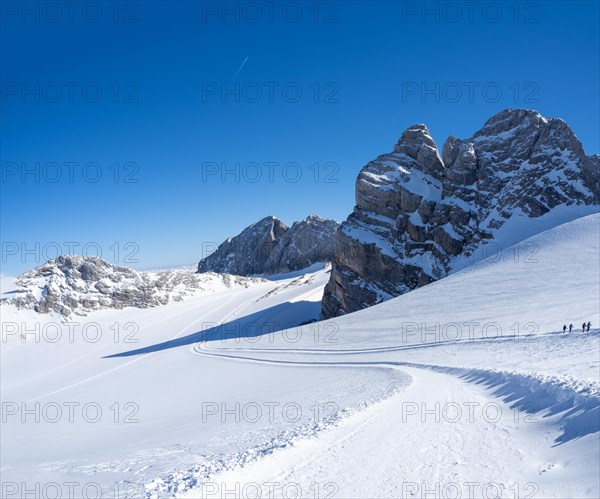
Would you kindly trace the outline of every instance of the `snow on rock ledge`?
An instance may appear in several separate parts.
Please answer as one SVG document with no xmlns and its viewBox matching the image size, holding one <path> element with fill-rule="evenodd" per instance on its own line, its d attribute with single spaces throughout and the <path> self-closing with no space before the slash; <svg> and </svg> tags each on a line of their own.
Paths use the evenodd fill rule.
<svg viewBox="0 0 600 499">
<path fill-rule="evenodd" d="M 211 293 L 221 289 L 236 287 L 248 287 L 266 281 L 258 278 L 248 278 L 217 273 L 197 274 L 188 271 L 174 270 L 155 272 L 138 272 L 128 268 L 112 265 L 97 257 L 63 255 L 21 275 L 16 282 L 17 287 L 16 296 L 4 301 L 13 304 L 20 308 L 28 308 L 40 313 L 54 312 L 67 316 L 71 314 L 84 315 L 91 311 L 109 308 L 121 309 L 126 307 L 147 308 L 166 304 L 171 301 L 181 301 L 184 297 L 202 293 Z"/>
</svg>

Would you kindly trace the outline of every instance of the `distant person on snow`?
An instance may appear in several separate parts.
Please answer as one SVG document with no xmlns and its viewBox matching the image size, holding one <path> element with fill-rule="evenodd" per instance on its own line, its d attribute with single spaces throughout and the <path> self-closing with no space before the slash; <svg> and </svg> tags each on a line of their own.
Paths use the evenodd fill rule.
<svg viewBox="0 0 600 499">
<path fill-rule="evenodd" d="M 582 331 L 585 332 L 586 330 L 586 325 L 585 321 L 582 325 Z"/>
<path fill-rule="evenodd" d="M 591 324 L 592 323 L 588 321 L 587 325 L 587 329 L 588 333 L 590 330 Z"/>
<path fill-rule="evenodd" d="M 569 326 L 569 333 L 571 333 L 573 328 L 573 324 L 571 323 Z"/>
<path fill-rule="evenodd" d="M 563 333 L 566 333 L 567 326 L 565 325 L 563 325 Z"/>
</svg>

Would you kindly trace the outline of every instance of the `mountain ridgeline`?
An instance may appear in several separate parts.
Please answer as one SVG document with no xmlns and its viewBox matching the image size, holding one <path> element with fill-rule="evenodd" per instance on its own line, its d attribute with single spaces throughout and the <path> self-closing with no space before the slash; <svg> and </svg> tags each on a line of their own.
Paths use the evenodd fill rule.
<svg viewBox="0 0 600 499">
<path fill-rule="evenodd" d="M 327 319 L 362 309 L 435 281 L 464 266 L 466 261 L 472 262 L 487 257 L 485 246 L 492 242 L 503 248 L 560 223 L 598 210 L 600 202 L 599 155 L 587 156 L 580 142 L 566 123 L 560 119 L 546 119 L 534 110 L 504 110 L 490 119 L 473 137 L 463 140 L 453 136 L 447 139 L 440 153 L 426 126 L 422 124 L 412 126 L 405 131 L 391 153 L 382 155 L 367 164 L 359 173 L 356 183 L 356 206 L 337 232 L 331 276 L 322 300 L 321 319 Z"/>
<path fill-rule="evenodd" d="M 330 262 L 333 258 L 335 250 L 335 234 L 339 226 L 337 222 L 311 214 L 307 219 L 294 223 L 290 228 L 273 216 L 266 217 L 244 229 L 239 235 L 229 238 L 220 245 L 215 252 L 200 261 L 198 265 L 198 272 L 216 272 L 247 276 L 260 274 L 269 275 L 284 273 L 304 269 L 317 262 Z"/>
<path fill-rule="evenodd" d="M 196 274 L 186 268 L 173 271 L 141 272 L 112 265 L 98 258 L 64 255 L 19 276 L 14 295 L 0 299 L 0 305 L 9 303 L 41 313 L 82 314 L 107 308 L 152 307 L 228 288 L 256 286 L 267 281 L 250 276 L 268 276 L 303 270 L 318 262 L 333 262 L 321 304 L 320 319 L 328 319 L 357 311 L 424 286 L 545 230 L 600 210 L 600 155 L 587 156 L 578 138 L 562 119 L 546 118 L 535 111 L 521 109 L 500 111 L 470 138 L 448 137 L 440 151 L 423 123 L 408 127 L 390 153 L 379 156 L 362 168 L 356 180 L 356 207 L 342 224 L 313 215 L 288 227 L 274 216 L 265 217 L 219 245 L 215 252 L 199 261 Z"/>
<path fill-rule="evenodd" d="M 31 309 L 39 313 L 56 313 L 66 317 L 72 314 L 84 316 L 93 311 L 108 309 L 121 309 L 129 307 L 146 309 L 176 301 L 181 301 L 190 296 L 209 295 L 219 290 L 241 287 L 246 288 L 264 283 L 263 279 L 212 273 L 196 274 L 186 268 L 158 271 L 140 271 L 113 265 L 95 256 L 61 255 L 21 275 L 16 281 L 16 289 L 13 296 L 0 300 L 0 304 L 11 303 L 22 309 Z"/>
</svg>

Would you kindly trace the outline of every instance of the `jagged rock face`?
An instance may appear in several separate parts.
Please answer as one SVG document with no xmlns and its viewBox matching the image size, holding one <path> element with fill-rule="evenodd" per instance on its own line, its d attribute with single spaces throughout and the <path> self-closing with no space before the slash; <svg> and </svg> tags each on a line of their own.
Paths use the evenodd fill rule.
<svg viewBox="0 0 600 499">
<path fill-rule="evenodd" d="M 540 217 L 558 206 L 575 204 L 594 206 L 600 204 L 599 156 L 586 156 L 580 142 L 565 122 L 559 119 L 547 119 L 531 110 L 505 110 L 490 119 L 473 137 L 464 140 L 451 136 L 445 141 L 441 156 L 425 125 L 414 125 L 404 132 L 392 153 L 383 155 L 365 166 L 356 180 L 356 207 L 338 232 L 330 282 L 326 285 L 320 318 L 325 319 L 362 309 L 447 276 L 459 258 L 474 257 L 478 249 L 492 240 L 508 219 L 515 217 Z"/>
<path fill-rule="evenodd" d="M 228 239 L 212 254 L 199 262 L 198 272 L 225 272 L 238 275 L 252 275 L 261 274 L 270 275 L 303 269 L 314 263 L 332 261 L 335 249 L 335 233 L 339 225 L 335 221 L 312 215 L 303 221 L 295 222 L 290 229 L 274 217 L 267 217 L 245 229 L 238 236 Z"/>
<path fill-rule="evenodd" d="M 246 228 L 237 236 L 228 239 L 220 245 L 216 251 L 199 262 L 198 272 L 224 272 L 237 275 L 251 275 L 263 273 L 267 261 L 283 234 L 287 231 L 288 227 L 275 217 L 269 216 Z"/>
<path fill-rule="evenodd" d="M 290 229 L 285 232 L 269 257 L 265 265 L 264 273 L 268 275 L 293 271 L 304 269 L 317 262 L 332 261 L 335 251 L 335 234 L 339 226 L 337 222 L 319 217 L 311 214 L 306 220 L 294 223 Z"/>
<path fill-rule="evenodd" d="M 600 155 L 596 154 L 588 157 L 583 166 L 582 173 L 582 178 L 583 182 L 592 192 L 596 198 L 600 198 L 600 176 L 598 173 L 600 170 Z"/>
<path fill-rule="evenodd" d="M 147 308 L 181 300 L 187 296 L 202 293 L 212 293 L 219 289 L 237 286 L 249 287 L 266 281 L 260 279 L 210 273 L 201 275 L 188 271 L 175 270 L 156 272 L 139 272 L 124 267 L 114 266 L 98 257 L 68 256 L 58 257 L 20 276 L 16 282 L 17 288 L 16 297 L 7 300 L 20 308 L 28 308 L 40 313 L 55 312 L 65 316 L 73 314 L 84 315 L 91 311 L 109 308 L 121 309 L 126 307 Z"/>
</svg>

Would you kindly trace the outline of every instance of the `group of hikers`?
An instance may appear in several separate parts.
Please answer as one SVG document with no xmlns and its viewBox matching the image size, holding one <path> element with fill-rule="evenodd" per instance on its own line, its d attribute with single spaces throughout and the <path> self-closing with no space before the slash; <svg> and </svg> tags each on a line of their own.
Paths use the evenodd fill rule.
<svg viewBox="0 0 600 499">
<path fill-rule="evenodd" d="M 587 325 L 585 322 L 582 325 L 582 332 L 586 332 L 586 327 L 588 332 L 589 332 L 591 327 L 591 322 L 588 321 Z M 570 324 L 568 328 L 569 332 L 570 333 L 571 333 L 573 328 L 573 324 Z M 565 325 L 563 325 L 563 333 L 566 333 L 567 331 L 567 326 Z"/>
</svg>

